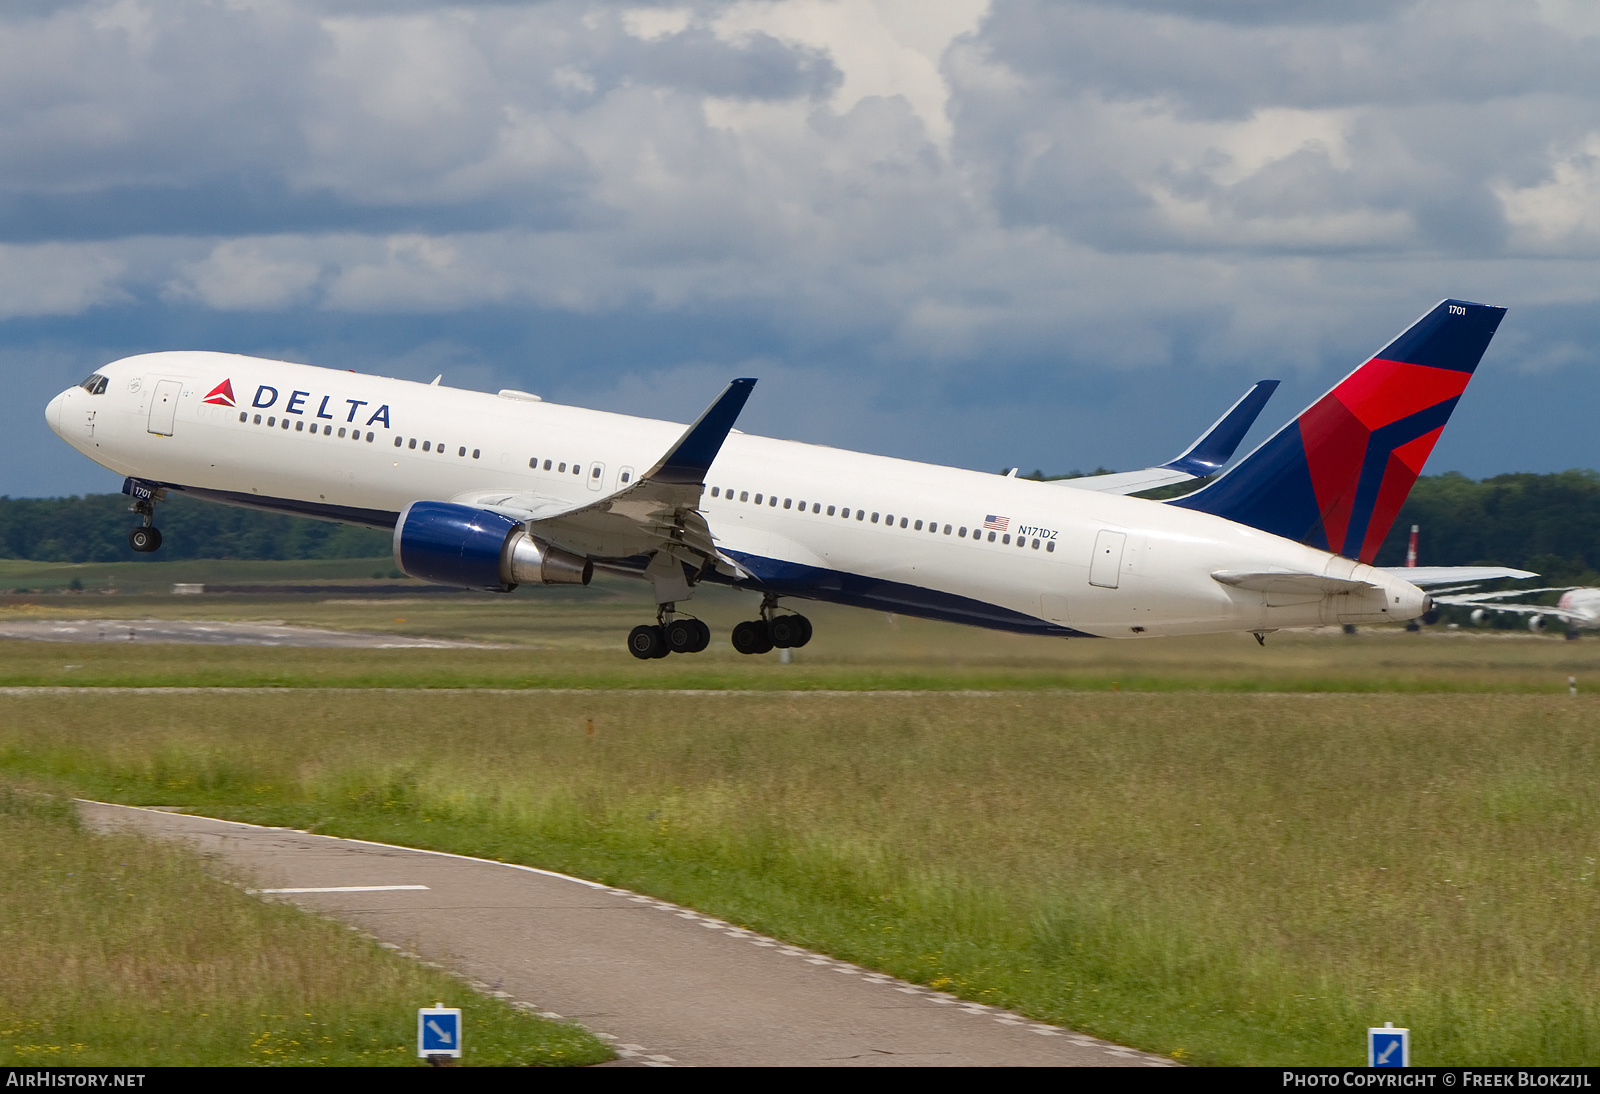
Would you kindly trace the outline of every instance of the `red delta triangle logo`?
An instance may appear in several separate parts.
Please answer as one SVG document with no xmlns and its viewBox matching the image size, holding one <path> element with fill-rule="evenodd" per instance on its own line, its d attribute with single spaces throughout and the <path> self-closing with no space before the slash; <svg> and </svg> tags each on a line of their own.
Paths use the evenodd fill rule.
<svg viewBox="0 0 1600 1094">
<path fill-rule="evenodd" d="M 218 385 L 203 399 L 203 403 L 232 407 L 236 406 L 234 395 L 231 385 L 231 377 Z"/>
</svg>

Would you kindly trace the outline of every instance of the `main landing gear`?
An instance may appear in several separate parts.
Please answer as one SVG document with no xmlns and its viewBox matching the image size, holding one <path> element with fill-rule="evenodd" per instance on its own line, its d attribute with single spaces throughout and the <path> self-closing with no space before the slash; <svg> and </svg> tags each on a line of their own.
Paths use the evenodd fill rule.
<svg viewBox="0 0 1600 1094">
<path fill-rule="evenodd" d="M 812 636 L 813 630 L 811 622 L 801 614 L 776 614 L 777 598 L 770 595 L 763 600 L 760 619 L 738 623 L 732 631 L 732 645 L 741 654 L 764 654 L 775 648 L 798 648 L 807 644 Z"/>
<path fill-rule="evenodd" d="M 149 553 L 157 551 L 162 543 L 162 533 L 153 524 L 154 498 L 137 498 L 129 510 L 141 515 L 143 524 L 130 531 L 128 538 L 129 547 L 134 551 L 140 553 Z"/>
<path fill-rule="evenodd" d="M 711 634 L 709 626 L 699 619 L 683 616 L 675 616 L 675 604 L 668 603 L 660 606 L 657 625 L 640 625 L 631 631 L 628 640 L 629 651 L 637 658 L 643 660 L 663 658 L 670 653 L 695 653 L 703 651 L 709 645 Z"/>
<path fill-rule="evenodd" d="M 708 648 L 711 636 L 710 629 L 702 620 L 676 615 L 674 603 L 660 605 L 657 624 L 636 626 L 628 636 L 629 653 L 641 660 L 664 658 L 671 653 L 696 653 Z M 769 597 L 762 603 L 761 618 L 736 624 L 732 633 L 733 647 L 742 654 L 762 654 L 777 648 L 798 648 L 808 643 L 814 630 L 806 617 L 794 613 L 776 614 L 776 597 Z"/>
</svg>

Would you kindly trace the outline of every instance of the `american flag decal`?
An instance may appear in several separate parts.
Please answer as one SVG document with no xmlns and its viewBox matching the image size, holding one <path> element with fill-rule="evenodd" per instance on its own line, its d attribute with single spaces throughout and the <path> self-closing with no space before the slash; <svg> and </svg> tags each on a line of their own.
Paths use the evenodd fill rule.
<svg viewBox="0 0 1600 1094">
<path fill-rule="evenodd" d="M 988 530 L 1004 531 L 1008 530 L 1009 522 L 1009 518 L 1005 516 L 987 515 L 983 526 Z"/>
</svg>

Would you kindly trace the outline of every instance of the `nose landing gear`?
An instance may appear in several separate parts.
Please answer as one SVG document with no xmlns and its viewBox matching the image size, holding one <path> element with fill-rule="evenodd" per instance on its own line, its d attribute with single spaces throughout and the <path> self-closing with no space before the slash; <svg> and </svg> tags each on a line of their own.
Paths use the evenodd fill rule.
<svg viewBox="0 0 1600 1094">
<path fill-rule="evenodd" d="M 134 551 L 140 553 L 149 553 L 157 551 L 163 542 L 160 530 L 153 525 L 153 513 L 157 492 L 150 492 L 148 496 L 136 497 L 129 510 L 142 516 L 142 526 L 132 529 L 128 536 L 129 547 Z"/>
</svg>

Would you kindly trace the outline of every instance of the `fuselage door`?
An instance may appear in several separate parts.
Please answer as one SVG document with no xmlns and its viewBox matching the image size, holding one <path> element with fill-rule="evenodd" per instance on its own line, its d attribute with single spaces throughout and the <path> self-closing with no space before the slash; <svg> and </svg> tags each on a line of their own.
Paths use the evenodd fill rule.
<svg viewBox="0 0 1600 1094">
<path fill-rule="evenodd" d="M 151 400 L 148 423 L 148 433 L 169 436 L 173 434 L 175 416 L 182 387 L 181 382 L 172 380 L 161 380 L 157 384 Z"/>
<path fill-rule="evenodd" d="M 1096 586 L 1114 589 L 1118 587 L 1122 561 L 1127 535 L 1123 532 L 1106 529 L 1099 532 L 1096 538 L 1090 567 L 1089 584 Z"/>
</svg>

